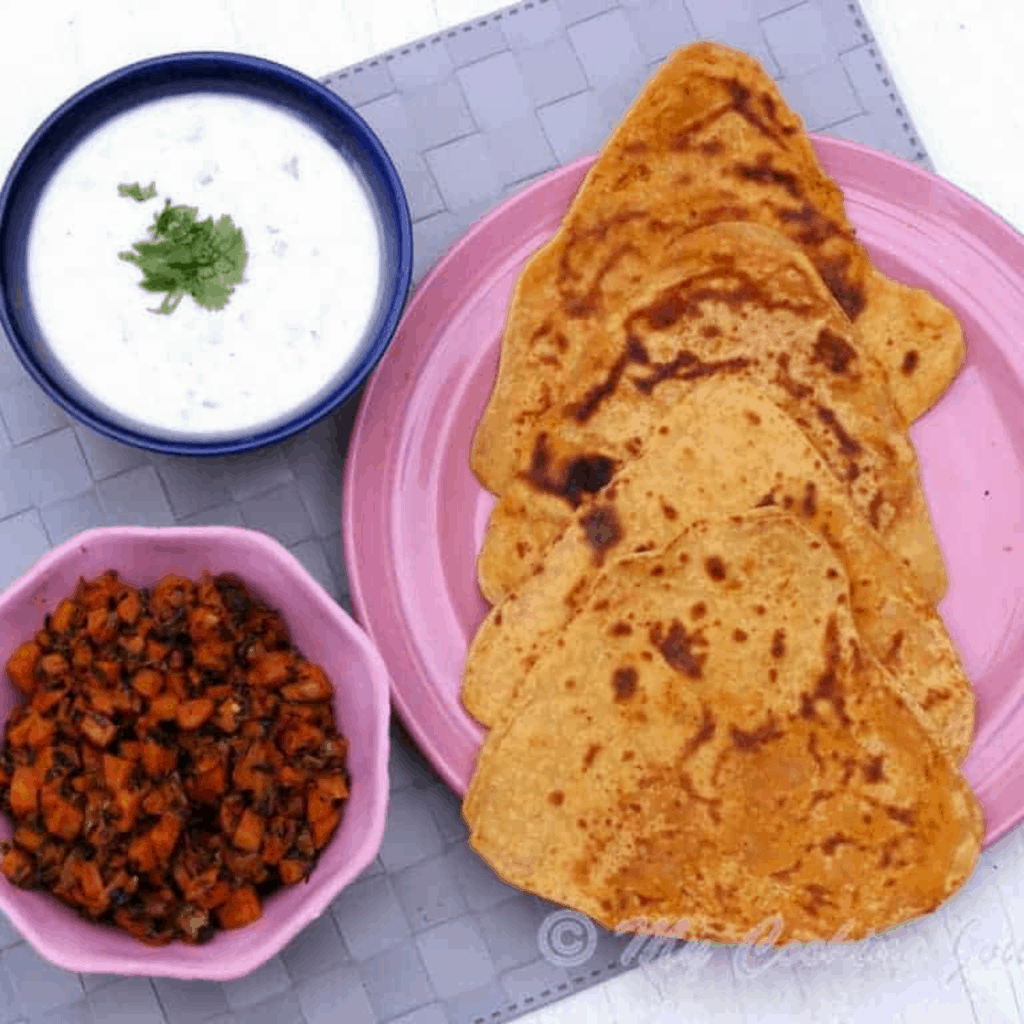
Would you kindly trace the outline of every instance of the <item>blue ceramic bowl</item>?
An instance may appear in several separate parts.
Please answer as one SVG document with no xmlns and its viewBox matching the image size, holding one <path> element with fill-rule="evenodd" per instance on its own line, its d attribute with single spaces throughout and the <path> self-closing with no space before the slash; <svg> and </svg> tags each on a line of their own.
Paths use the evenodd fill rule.
<svg viewBox="0 0 1024 1024">
<path fill-rule="evenodd" d="M 27 372 L 69 415 L 107 437 L 147 450 L 180 455 L 220 455 L 262 448 L 302 431 L 352 396 L 361 386 L 386 349 L 397 326 L 409 292 L 412 272 L 412 228 L 406 195 L 394 165 L 376 135 L 352 108 L 319 83 L 287 67 L 249 56 L 214 51 L 167 55 L 127 66 L 99 80 L 77 93 L 46 119 L 18 155 L 0 193 L 0 325 Z M 91 403 L 45 359 L 45 345 L 27 287 L 27 243 L 34 212 L 47 183 L 73 148 L 106 121 L 146 102 L 196 92 L 237 95 L 282 107 L 315 129 L 354 167 L 366 186 L 380 222 L 383 253 L 382 282 L 377 308 L 361 355 L 349 373 L 318 403 L 277 426 L 240 437 L 205 439 L 201 436 L 165 436 L 131 427 Z"/>
</svg>

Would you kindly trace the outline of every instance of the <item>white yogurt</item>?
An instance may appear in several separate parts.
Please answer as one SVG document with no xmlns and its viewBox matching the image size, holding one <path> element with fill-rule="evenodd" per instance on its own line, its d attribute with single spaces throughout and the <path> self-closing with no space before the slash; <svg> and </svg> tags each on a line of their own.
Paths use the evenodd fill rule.
<svg viewBox="0 0 1024 1024">
<path fill-rule="evenodd" d="M 28 270 L 31 301 L 49 349 L 81 392 L 125 422 L 167 436 L 232 437 L 275 426 L 323 397 L 353 365 L 364 346 L 383 278 L 380 227 L 363 183 L 342 156 L 316 131 L 285 110 L 243 97 L 196 93 L 148 103 L 116 117 L 87 137 L 62 163 L 40 199 L 28 238 Z M 203 309 L 187 294 L 170 316 L 153 313 L 164 295 L 141 290 L 142 269 L 117 257 L 135 242 L 150 239 L 148 229 L 166 200 L 198 208 L 198 220 L 227 214 L 243 232 L 248 259 L 243 279 L 221 311 Z M 156 183 L 157 196 L 143 204 L 118 195 L 119 183 Z"/>
</svg>

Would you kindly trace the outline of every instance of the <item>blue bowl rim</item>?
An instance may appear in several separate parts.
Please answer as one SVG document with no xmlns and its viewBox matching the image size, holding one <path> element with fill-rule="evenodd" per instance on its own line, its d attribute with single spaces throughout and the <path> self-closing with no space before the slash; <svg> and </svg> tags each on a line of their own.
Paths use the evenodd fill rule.
<svg viewBox="0 0 1024 1024">
<path fill-rule="evenodd" d="M 198 456 L 219 456 L 259 450 L 281 442 L 308 428 L 343 404 L 359 390 L 383 355 L 396 330 L 411 291 L 413 262 L 412 222 L 405 191 L 391 157 L 366 121 L 347 103 L 317 80 L 285 65 L 254 56 L 224 51 L 184 51 L 150 58 L 124 66 L 97 79 L 68 98 L 41 123 L 19 152 L 0 190 L 0 237 L 8 216 L 9 207 L 24 174 L 29 171 L 41 141 L 62 121 L 109 87 L 137 76 L 181 68 L 187 73 L 191 64 L 202 63 L 222 66 L 226 72 L 235 67 L 267 77 L 269 85 L 284 85 L 294 95 L 312 94 L 323 103 L 335 109 L 348 128 L 356 145 L 366 153 L 382 177 L 385 190 L 393 205 L 398 231 L 398 256 L 394 284 L 379 331 L 340 386 L 305 413 L 274 428 L 241 437 L 198 441 L 152 436 L 105 419 L 67 393 L 48 377 L 16 330 L 8 309 L 12 299 L 7 281 L 0 286 L 0 325 L 20 362 L 43 391 L 75 419 L 110 439 L 159 454 Z"/>
</svg>

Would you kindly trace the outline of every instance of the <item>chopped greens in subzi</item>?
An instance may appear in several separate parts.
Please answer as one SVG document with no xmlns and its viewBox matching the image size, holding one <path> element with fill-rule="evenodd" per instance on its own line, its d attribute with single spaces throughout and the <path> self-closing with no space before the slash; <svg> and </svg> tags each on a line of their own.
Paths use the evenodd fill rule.
<svg viewBox="0 0 1024 1024">
<path fill-rule="evenodd" d="M 164 314 L 172 314 L 186 293 L 191 295 L 198 304 L 208 309 L 223 309 L 234 290 L 233 286 L 241 282 L 248 257 L 242 232 L 226 214 L 214 222 L 212 217 L 197 222 L 197 208 L 183 205 L 172 206 L 169 198 L 149 229 L 153 240 L 134 243 L 132 250 L 119 253 L 119 257 L 140 267 L 145 275 L 139 285 L 146 291 L 166 293 L 161 306 L 151 311 Z"/>
</svg>

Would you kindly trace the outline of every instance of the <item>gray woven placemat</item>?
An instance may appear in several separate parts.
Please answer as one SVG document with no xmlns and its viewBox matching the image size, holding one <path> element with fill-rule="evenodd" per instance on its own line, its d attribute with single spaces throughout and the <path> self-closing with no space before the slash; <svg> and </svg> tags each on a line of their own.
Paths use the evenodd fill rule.
<svg viewBox="0 0 1024 1024">
<path fill-rule="evenodd" d="M 854 139 L 928 166 L 856 3 L 840 0 L 530 0 L 330 76 L 324 81 L 363 114 L 391 152 L 407 190 L 414 222 L 417 278 L 483 213 L 547 171 L 597 149 L 658 62 L 674 48 L 701 37 L 718 39 L 756 55 L 769 69 L 810 129 Z M 619 937 L 502 883 L 468 848 L 457 801 L 394 728 L 392 799 L 387 835 L 375 865 L 278 956 L 248 978 L 226 984 L 71 974 L 45 963 L 0 916 L 0 1024 L 21 1021 L 79 1024 L 117 1019 L 139 1024 L 327 1024 L 499 1024 L 642 963 L 679 951 L 675 940 Z M 207 460 L 154 457 L 108 441 L 69 421 L 24 373 L 7 344 L 0 347 L 0 587 L 6 586 L 40 556 L 78 531 L 108 523 L 245 525 L 274 534 L 350 612 L 339 519 L 343 459 L 355 410 L 354 402 L 289 443 L 249 456 Z"/>
</svg>

